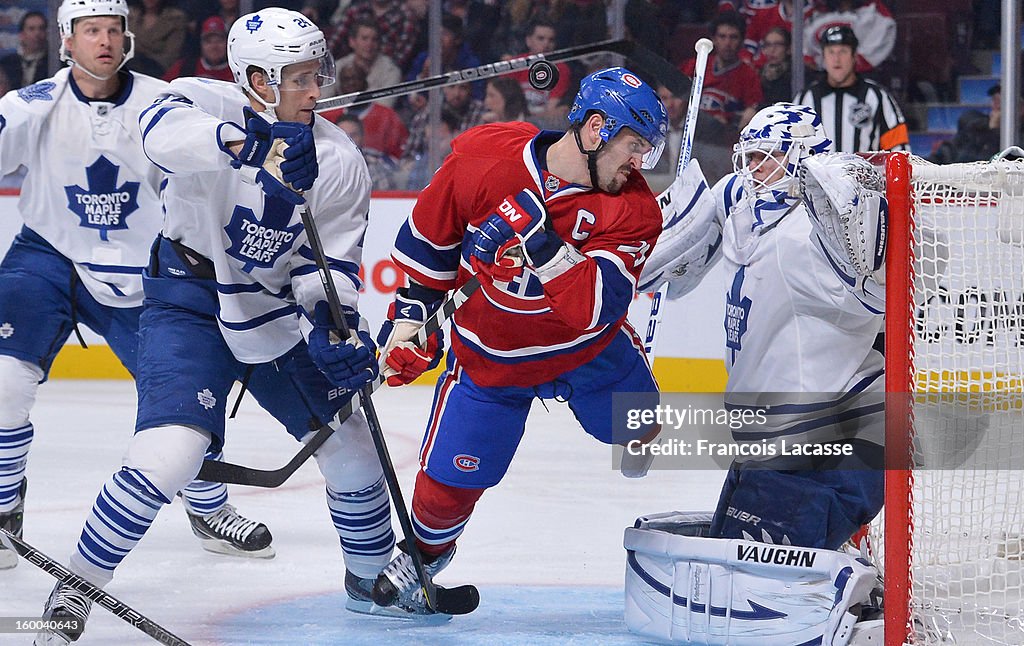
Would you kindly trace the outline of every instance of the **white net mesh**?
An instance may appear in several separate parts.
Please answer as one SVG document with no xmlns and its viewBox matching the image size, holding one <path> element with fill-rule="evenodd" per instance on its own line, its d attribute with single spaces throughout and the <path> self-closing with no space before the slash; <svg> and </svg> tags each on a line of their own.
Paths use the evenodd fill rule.
<svg viewBox="0 0 1024 646">
<path fill-rule="evenodd" d="M 1024 277 L 1024 162 L 998 162 L 936 166 L 916 158 L 912 160 L 912 200 L 915 207 L 913 368 L 916 382 L 913 410 L 914 424 L 913 521 L 908 528 L 912 544 L 912 617 L 916 635 L 914 644 L 1024 644 L 1024 584 L 1022 580 L 1024 521 Z M 899 524 L 891 523 L 885 531 L 899 531 Z"/>
</svg>

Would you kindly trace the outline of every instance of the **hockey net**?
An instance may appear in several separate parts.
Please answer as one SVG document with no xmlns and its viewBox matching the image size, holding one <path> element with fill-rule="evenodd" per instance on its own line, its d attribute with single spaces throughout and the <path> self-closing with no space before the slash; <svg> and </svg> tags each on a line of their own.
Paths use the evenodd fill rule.
<svg viewBox="0 0 1024 646">
<path fill-rule="evenodd" d="M 886 277 L 887 465 L 885 510 L 871 531 L 885 577 L 886 646 L 906 644 L 1024 644 L 1024 407 L 1024 162 L 999 161 L 938 166 L 904 153 L 892 153 L 884 160 L 891 220 Z"/>
</svg>

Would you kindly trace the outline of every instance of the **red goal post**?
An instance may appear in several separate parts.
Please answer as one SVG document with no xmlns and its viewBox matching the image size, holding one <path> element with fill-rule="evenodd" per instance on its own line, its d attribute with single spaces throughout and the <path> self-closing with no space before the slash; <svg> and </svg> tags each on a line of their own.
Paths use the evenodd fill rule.
<svg viewBox="0 0 1024 646">
<path fill-rule="evenodd" d="M 938 166 L 903 152 L 868 156 L 885 170 L 890 219 L 886 274 L 886 489 L 884 513 L 871 529 L 885 575 L 885 646 L 908 644 L 1024 644 L 1024 589 L 1021 541 L 1024 530 L 1024 420 L 1021 403 L 1024 389 L 1024 161 L 1000 161 Z"/>
</svg>

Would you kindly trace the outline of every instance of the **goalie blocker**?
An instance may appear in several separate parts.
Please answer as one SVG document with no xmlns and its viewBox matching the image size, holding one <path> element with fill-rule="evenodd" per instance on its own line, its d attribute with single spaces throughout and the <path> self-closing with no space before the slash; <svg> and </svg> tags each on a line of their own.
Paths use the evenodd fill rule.
<svg viewBox="0 0 1024 646">
<path fill-rule="evenodd" d="M 798 645 L 845 646 L 849 644 L 881 644 L 881 619 L 858 623 L 860 606 L 867 603 L 878 574 L 868 561 L 837 551 L 770 544 L 737 539 L 705 538 L 712 516 L 712 512 L 667 512 L 638 518 L 633 527 L 625 529 L 624 546 L 627 552 L 625 587 L 625 621 L 631 632 L 672 642 L 725 646 L 793 646 Z"/>
</svg>

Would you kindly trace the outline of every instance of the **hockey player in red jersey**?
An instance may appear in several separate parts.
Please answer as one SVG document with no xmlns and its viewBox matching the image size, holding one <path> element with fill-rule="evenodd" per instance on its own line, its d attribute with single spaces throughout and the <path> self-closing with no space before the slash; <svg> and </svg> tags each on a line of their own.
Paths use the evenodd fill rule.
<svg viewBox="0 0 1024 646">
<path fill-rule="evenodd" d="M 389 386 L 409 383 L 440 358 L 440 342 L 433 338 L 426 349 L 409 341 L 422 321 L 439 307 L 446 292 L 477 276 L 483 285 L 454 315 L 447 368 L 439 379 L 421 451 L 411 510 L 418 545 L 432 577 L 451 560 L 457 540 L 482 493 L 502 480 L 524 431 L 533 398 L 565 400 L 585 431 L 606 444 L 652 439 L 658 429 L 612 430 L 612 392 L 633 392 L 648 405 L 657 405 L 658 390 L 639 338 L 625 319 L 641 270 L 661 229 L 662 215 L 639 169 L 653 167 L 663 147 L 668 123 L 665 109 L 653 89 L 625 68 L 610 68 L 585 77 L 568 117 L 572 127 L 566 132 L 542 131 L 526 123 L 491 124 L 474 128 L 453 141 L 453 151 L 423 191 L 397 238 L 393 258 L 410 277 L 409 286 L 400 290 L 379 338 Z M 403 552 L 379 575 L 373 596 L 378 604 L 403 603 L 422 593 L 409 556 Z M 522 256 L 522 266 L 511 266 L 513 256 Z"/>
</svg>

